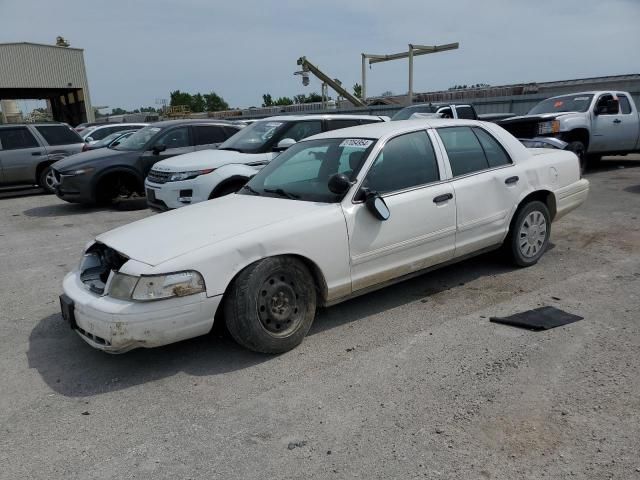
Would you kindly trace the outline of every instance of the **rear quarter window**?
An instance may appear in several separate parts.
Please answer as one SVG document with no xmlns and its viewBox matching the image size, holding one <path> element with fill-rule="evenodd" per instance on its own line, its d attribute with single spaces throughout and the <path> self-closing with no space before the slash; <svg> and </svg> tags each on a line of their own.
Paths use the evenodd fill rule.
<svg viewBox="0 0 640 480">
<path fill-rule="evenodd" d="M 53 146 L 74 144 L 79 143 L 83 143 L 83 141 L 77 133 L 69 127 L 64 125 L 48 125 L 46 126 L 35 126 L 36 130 L 42 135 L 49 145 Z"/>
</svg>

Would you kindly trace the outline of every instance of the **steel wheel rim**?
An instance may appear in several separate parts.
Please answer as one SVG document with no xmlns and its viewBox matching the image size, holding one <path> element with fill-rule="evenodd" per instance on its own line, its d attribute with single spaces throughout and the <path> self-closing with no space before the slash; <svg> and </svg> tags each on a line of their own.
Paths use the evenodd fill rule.
<svg viewBox="0 0 640 480">
<path fill-rule="evenodd" d="M 54 173 L 52 169 L 49 169 L 46 175 L 45 176 L 45 183 L 48 188 L 53 189 L 54 189 L 57 183 Z"/>
<path fill-rule="evenodd" d="M 547 223 L 544 215 L 540 211 L 534 210 L 527 215 L 521 225 L 518 238 L 518 247 L 521 254 L 526 258 L 532 258 L 539 254 L 545 244 L 547 235 Z"/>
<path fill-rule="evenodd" d="M 303 310 L 300 304 L 301 294 L 293 278 L 285 272 L 279 272 L 270 275 L 263 283 L 258 292 L 257 305 L 258 317 L 262 326 L 269 335 L 276 337 L 287 337 L 297 330 L 303 318 Z"/>
</svg>

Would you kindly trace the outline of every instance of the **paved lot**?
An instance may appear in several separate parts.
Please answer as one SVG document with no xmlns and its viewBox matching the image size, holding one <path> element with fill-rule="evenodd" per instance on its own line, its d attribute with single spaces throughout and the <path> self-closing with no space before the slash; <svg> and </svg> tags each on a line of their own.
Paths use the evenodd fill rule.
<svg viewBox="0 0 640 480">
<path fill-rule="evenodd" d="M 215 334 L 160 349 L 110 356 L 91 349 L 61 323 L 57 299 L 64 274 L 78 262 L 82 247 L 96 234 L 150 214 L 145 210 L 124 211 L 92 210 L 63 203 L 54 197 L 21 191 L 0 193 L 0 392 L 0 478 L 172 478 L 357 478 L 528 479 L 640 479 L 640 159 L 607 160 L 603 168 L 588 175 L 593 187 L 588 203 L 553 226 L 552 248 L 537 266 L 527 269 L 510 269 L 496 254 L 482 256 L 322 311 L 304 345 L 276 358 L 247 352 L 225 337 Z M 539 334 L 489 323 L 488 316 L 512 313 L 542 305 L 553 305 L 585 317 L 583 321 Z"/>
</svg>

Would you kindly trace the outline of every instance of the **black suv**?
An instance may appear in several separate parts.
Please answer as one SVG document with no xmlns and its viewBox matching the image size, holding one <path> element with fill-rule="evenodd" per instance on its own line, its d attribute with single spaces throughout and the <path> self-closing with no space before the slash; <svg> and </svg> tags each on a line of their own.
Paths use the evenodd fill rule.
<svg viewBox="0 0 640 480">
<path fill-rule="evenodd" d="M 141 129 L 114 147 L 84 152 L 70 157 L 54 165 L 54 174 L 57 182 L 56 193 L 59 198 L 72 203 L 99 204 L 108 204 L 119 198 L 126 198 L 136 194 L 144 197 L 144 179 L 153 165 L 158 161 L 199 150 L 215 148 L 242 128 L 236 124 L 219 120 L 169 120 L 155 123 Z"/>
</svg>

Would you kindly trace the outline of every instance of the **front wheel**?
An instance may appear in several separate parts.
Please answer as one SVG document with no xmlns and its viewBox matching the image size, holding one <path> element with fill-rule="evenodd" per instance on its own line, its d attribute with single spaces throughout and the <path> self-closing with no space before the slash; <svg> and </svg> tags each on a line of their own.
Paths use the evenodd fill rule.
<svg viewBox="0 0 640 480">
<path fill-rule="evenodd" d="M 307 267 L 295 258 L 281 256 L 263 259 L 245 268 L 236 278 L 225 295 L 224 308 L 225 322 L 230 333 L 237 342 L 247 348 L 254 351 L 274 354 L 289 351 L 301 343 L 312 325 L 316 310 L 316 294 L 315 283 Z"/>
<path fill-rule="evenodd" d="M 506 246 L 509 250 L 513 261 L 516 265 L 523 267 L 534 265 L 542 256 L 547 248 L 550 236 L 550 228 L 551 224 L 549 211 L 546 205 L 539 201 L 532 201 L 523 206 L 517 213 L 508 236 Z"/>
<path fill-rule="evenodd" d="M 580 141 L 572 141 L 567 145 L 566 149 L 574 153 L 578 156 L 580 168 L 580 172 L 583 173 L 587 170 L 587 156 L 585 144 Z"/>
<path fill-rule="evenodd" d="M 55 193 L 55 189 L 57 182 L 55 177 L 54 172 L 51 166 L 46 166 L 42 171 L 39 176 L 38 181 L 39 186 L 45 190 L 46 192 L 51 194 Z"/>
</svg>

